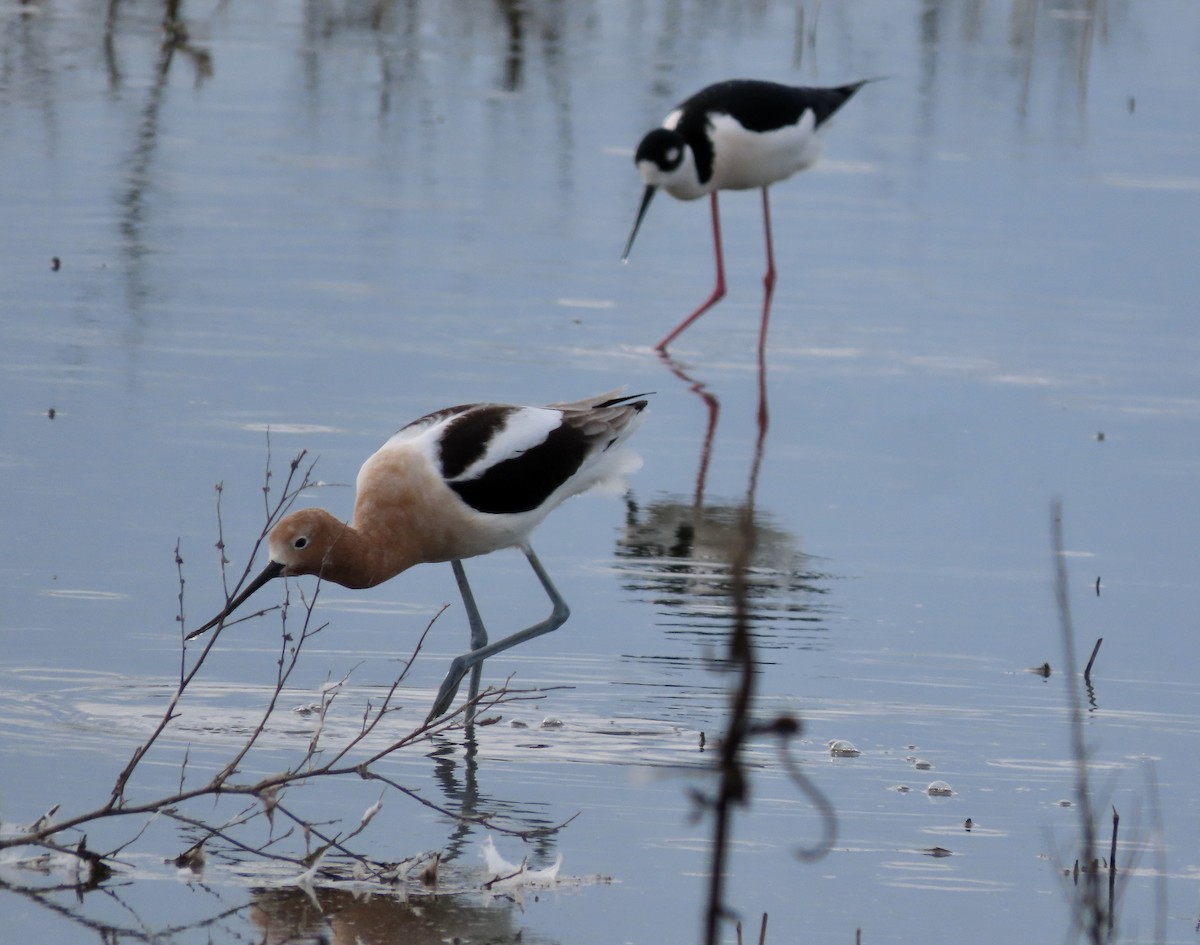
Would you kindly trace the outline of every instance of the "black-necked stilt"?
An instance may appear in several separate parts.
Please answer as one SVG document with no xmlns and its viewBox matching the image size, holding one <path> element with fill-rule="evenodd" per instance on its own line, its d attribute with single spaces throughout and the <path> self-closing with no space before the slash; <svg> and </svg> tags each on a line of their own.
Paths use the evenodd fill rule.
<svg viewBox="0 0 1200 945">
<path fill-rule="evenodd" d="M 833 88 L 795 87 L 768 81 L 737 79 L 710 85 L 687 99 L 668 115 L 661 127 L 648 133 L 639 144 L 634 159 L 646 185 L 640 206 L 622 258 L 627 260 L 639 227 L 655 193 L 661 187 L 677 199 L 692 200 L 710 194 L 716 265 L 716 285 L 708 298 L 655 346 L 660 351 L 726 293 L 717 197 L 718 190 L 762 189 L 767 268 L 764 279 L 767 294 L 759 340 L 763 343 L 775 275 L 768 195 L 769 186 L 813 165 L 821 154 L 817 129 L 871 79 Z"/>
<path fill-rule="evenodd" d="M 325 510 L 314 507 L 289 513 L 269 532 L 269 562 L 264 570 L 214 618 L 188 635 L 188 640 L 221 623 L 271 578 L 312 574 L 354 590 L 376 586 L 417 564 L 451 561 L 471 626 L 471 651 L 454 659 L 429 714 L 430 721 L 446 712 L 465 674 L 474 669 L 471 696 L 475 697 L 482 660 L 558 627 L 568 618 L 569 610 L 529 545 L 530 533 L 561 501 L 595 487 L 617 487 L 642 461 L 623 445 L 636 428 L 647 400 L 621 396 L 615 391 L 576 402 L 530 407 L 490 404 L 463 405 L 440 410 L 407 424 L 362 465 L 357 478 L 354 511 L 349 523 L 341 522 Z M 509 547 L 521 548 L 553 605 L 551 615 L 544 621 L 490 644 L 460 561 Z"/>
</svg>

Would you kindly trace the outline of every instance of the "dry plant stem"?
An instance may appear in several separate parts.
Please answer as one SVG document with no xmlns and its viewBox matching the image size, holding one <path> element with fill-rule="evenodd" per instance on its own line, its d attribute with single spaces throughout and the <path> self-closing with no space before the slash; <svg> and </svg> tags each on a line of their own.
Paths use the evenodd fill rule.
<svg viewBox="0 0 1200 945">
<path fill-rule="evenodd" d="M 1091 677 L 1091 672 L 1100 647 L 1103 641 L 1103 637 L 1097 639 L 1085 668 L 1084 673 L 1084 678 L 1086 682 L 1090 683 Z"/>
<path fill-rule="evenodd" d="M 254 785 L 228 785 L 227 780 L 236 770 L 237 765 L 257 742 L 272 714 L 280 694 L 297 660 L 304 640 L 317 631 L 308 631 L 306 618 L 306 630 L 293 650 L 292 658 L 285 671 L 281 671 L 269 704 L 255 729 L 247 739 L 233 760 L 205 785 L 190 789 L 180 789 L 174 795 L 138 804 L 132 804 L 124 800 L 124 787 L 140 761 L 176 715 L 175 709 L 184 691 L 203 662 L 203 656 L 185 677 L 149 739 L 136 749 L 130 762 L 119 776 L 113 794 L 105 805 L 93 811 L 55 822 L 28 832 L 0 839 L 0 849 L 12 846 L 35 844 L 44 845 L 47 838 L 83 824 L 112 817 L 157 814 L 169 807 L 197 797 L 222 793 L 252 794 L 312 775 L 293 770 L 269 777 Z M 206 656 L 211 644 L 204 649 Z"/>
<path fill-rule="evenodd" d="M 396 751 L 461 726 L 465 707 L 436 721 L 422 725 L 356 763 L 347 760 L 395 709 L 394 698 L 441 610 L 429 622 L 400 673 L 378 706 L 367 706 L 357 731 L 347 744 L 333 747 L 330 759 L 320 760 L 325 716 L 345 679 L 323 692 L 321 720 L 302 757 L 285 770 L 249 783 L 236 783 L 231 780 L 265 732 L 308 639 L 324 629 L 324 625 L 313 627 L 313 609 L 319 589 L 304 605 L 304 619 L 297 635 L 287 631 L 288 603 L 283 603 L 281 642 L 273 691 L 255 726 L 228 762 L 204 784 L 187 786 L 187 769 L 190 752 L 185 750 L 177 788 L 169 795 L 134 803 L 126 798 L 126 789 L 135 771 L 169 725 L 178 718 L 178 705 L 205 662 L 222 628 L 215 629 L 192 665 L 188 666 L 186 641 L 182 646 L 178 685 L 153 732 L 136 750 L 117 778 L 108 801 L 96 809 L 54 822 L 48 815 L 23 832 L 0 837 L 0 849 L 33 845 L 74 856 L 92 865 L 93 884 L 117 853 L 136 841 L 159 814 L 203 832 L 194 849 L 215 838 L 234 850 L 311 869 L 327 850 L 337 850 L 381 876 L 393 870 L 396 864 L 379 864 L 353 853 L 345 843 L 365 830 L 377 803 L 349 833 L 326 835 L 319 825 L 280 805 L 281 789 L 320 777 L 355 776 L 378 781 L 450 819 L 487 826 L 502 833 L 524 837 L 532 833 L 492 824 L 486 817 L 465 818 L 372 771 L 370 766 Z M 100 820 L 134 816 L 148 818 L 132 838 L 104 855 L 86 849 L 86 838 L 75 847 L 64 846 L 56 838 L 69 831 Z M 296 832 L 293 827 L 255 846 L 241 841 L 232 832 L 261 816 L 272 820 L 277 811 L 322 845 L 303 858 L 274 852 L 273 847 Z M 254 803 L 220 825 L 187 816 L 178 807 L 197 798 L 223 796 L 253 797 Z M 273 507 L 268 504 L 266 524 L 255 546 L 256 550 L 302 490 L 310 486 L 311 464 L 302 475 L 298 474 L 303 452 L 293 460 L 283 495 Z M 541 697 L 538 691 L 516 691 L 503 688 L 486 690 L 471 706 L 492 709 L 510 702 Z M 180 633 L 184 632 L 183 560 L 176 545 Z M 250 577 L 252 555 L 234 592 Z M 539 835 L 569 824 L 571 817 L 557 828 L 539 828 Z M 222 539 L 219 545 L 223 571 L 225 564 Z M 220 533 L 220 491 L 218 487 L 218 529 Z"/>
<path fill-rule="evenodd" d="M 167 808 L 165 815 L 177 822 L 206 832 L 205 841 L 214 837 L 220 839 L 233 849 L 252 854 L 257 857 L 291 863 L 301 867 L 305 866 L 301 858 L 273 853 L 268 850 L 269 846 L 290 835 L 291 831 L 262 845 L 252 846 L 243 843 L 229 832 L 230 826 L 238 826 L 248 821 L 250 817 L 240 820 L 235 824 L 228 823 L 218 828 L 199 820 L 189 817 Z M 251 816 L 257 816 L 258 812 Z"/>
<path fill-rule="evenodd" d="M 1110 844 L 1108 898 L 1108 930 L 1111 936 L 1114 927 L 1115 911 L 1115 887 L 1117 871 L 1116 861 L 1118 832 L 1120 817 L 1114 805 L 1112 811 L 1112 832 Z"/>
<path fill-rule="evenodd" d="M 1072 756 L 1075 762 L 1075 792 L 1079 813 L 1081 833 L 1080 860 L 1087 865 L 1093 863 L 1097 857 L 1096 827 L 1092 808 L 1089 781 L 1088 753 L 1084 735 L 1082 706 L 1078 679 L 1073 621 L 1071 614 L 1062 527 L 1062 501 L 1057 499 L 1052 503 L 1051 526 L 1055 574 L 1055 594 L 1062 641 L 1065 675 L 1067 680 Z M 1097 870 L 1088 869 L 1083 872 L 1084 891 L 1075 916 L 1087 940 L 1097 945 L 1107 941 L 1105 910 L 1100 893 L 1100 878 Z"/>
<path fill-rule="evenodd" d="M 124 791 L 130 777 L 145 755 L 176 716 L 176 708 L 185 691 L 200 669 L 216 641 L 222 628 L 218 627 L 206 642 L 200 656 L 189 671 L 186 660 L 187 652 L 186 644 L 181 650 L 179 684 L 155 729 L 146 741 L 135 750 L 129 762 L 116 779 L 107 806 L 107 810 L 114 810 L 124 804 Z M 238 584 L 239 589 L 249 576 L 255 555 L 273 525 L 289 509 L 301 492 L 311 484 L 309 477 L 313 467 L 311 463 L 302 475 L 299 485 L 292 487 L 306 452 L 302 451 L 291 461 L 289 475 L 280 499 L 274 509 L 267 507 L 267 522 L 255 543 L 253 553 L 248 560 Z M 176 543 L 176 564 L 180 588 L 178 621 L 181 635 L 185 634 L 183 591 L 185 582 L 182 570 L 183 561 Z M 223 582 L 224 583 L 225 564 L 223 536 L 218 543 L 221 554 Z M 222 535 L 220 508 L 221 485 L 218 485 L 218 535 Z M 268 485 L 264 485 L 264 493 L 269 491 L 269 471 L 268 467 Z"/>
<path fill-rule="evenodd" d="M 179 682 L 166 708 L 150 736 L 136 748 L 130 760 L 117 778 L 108 801 L 97 809 L 52 822 L 42 823 L 25 832 L 0 838 L 0 849 L 35 844 L 51 849 L 59 849 L 49 838 L 93 821 L 117 817 L 153 815 L 194 798 L 222 793 L 256 795 L 273 788 L 321 773 L 341 774 L 358 772 L 362 766 L 327 767 L 318 771 L 299 771 L 300 766 L 250 785 L 232 785 L 227 782 L 241 761 L 257 742 L 276 707 L 278 699 L 297 661 L 304 642 L 322 628 L 310 629 L 312 612 L 310 603 L 300 636 L 288 659 L 287 644 L 290 639 L 285 632 L 276 684 L 269 704 L 255 729 L 232 760 L 212 779 L 200 787 L 184 788 L 182 771 L 179 789 L 172 795 L 141 803 L 130 804 L 125 797 L 126 786 L 138 766 L 169 725 L 178 717 L 177 706 L 203 665 L 219 634 L 220 628 L 211 635 L 192 667 L 187 667 L 186 646 L 182 648 Z M 259 547 L 270 529 L 294 502 L 301 491 L 310 486 L 311 464 L 294 487 L 303 451 L 292 462 L 283 495 L 273 508 L 268 507 L 266 524 L 254 547 Z M 426 726 L 374 756 L 373 761 L 433 730 L 442 730 L 445 726 Z M 180 586 L 180 632 L 183 633 L 183 562 L 176 546 L 176 563 Z M 251 566 L 248 562 L 238 586 L 242 585 L 249 575 Z M 398 680 L 389 693 L 389 698 L 399 684 Z M 380 710 L 380 718 L 387 708 L 387 702 Z M 405 663 L 405 673 L 413 661 Z"/>
<path fill-rule="evenodd" d="M 278 802 L 274 809 L 304 830 L 306 836 L 316 837 L 322 843 L 316 850 L 310 851 L 303 859 L 289 858 L 292 862 L 308 867 L 316 863 L 329 849 L 335 849 L 350 858 L 366 863 L 366 860 L 344 846 L 345 842 L 362 832 L 370 819 L 366 816 L 354 829 L 344 836 L 328 836 L 318 829 L 312 822 L 297 815 Z"/>
<path fill-rule="evenodd" d="M 281 695 L 297 665 L 304 643 L 323 629 L 326 624 L 310 630 L 313 608 L 318 594 L 314 593 L 312 602 L 308 604 L 299 639 L 290 649 L 290 659 L 288 655 L 289 645 L 294 640 L 286 630 L 286 603 L 282 620 L 284 629 L 281 635 L 281 653 L 278 662 L 277 680 L 267 704 L 256 726 L 235 755 L 211 781 L 210 786 L 215 791 L 220 791 L 228 778 L 235 774 L 241 762 L 257 743 L 274 713 Z"/>
<path fill-rule="evenodd" d="M 300 483 L 293 487 L 293 483 L 307 454 L 307 450 L 301 450 L 292 460 L 289 466 L 289 473 L 278 502 L 272 507 L 270 503 L 270 482 L 273 477 L 271 466 L 272 456 L 269 432 L 266 441 L 267 454 L 263 485 L 265 524 L 254 544 L 232 593 L 229 592 L 225 576 L 227 561 L 224 554 L 223 528 L 220 505 L 223 483 L 217 485 L 217 507 L 218 549 L 221 553 L 223 587 L 227 601 L 240 590 L 250 576 L 259 551 L 274 526 L 290 509 L 300 495 L 313 485 L 311 475 L 317 460 L 311 461 L 300 475 Z"/>
<path fill-rule="evenodd" d="M 199 797 L 222 795 L 240 795 L 263 799 L 288 786 L 321 777 L 341 777 L 355 775 L 370 780 L 377 780 L 451 819 L 486 825 L 491 829 L 514 836 L 524 836 L 526 832 L 496 825 L 483 818 L 463 818 L 448 809 L 432 803 L 393 781 L 370 771 L 369 765 L 402 748 L 448 730 L 459 724 L 454 721 L 455 715 L 421 727 L 373 754 L 368 760 L 360 763 L 329 764 L 313 767 L 311 749 L 291 768 L 250 783 L 230 783 L 236 765 L 232 761 L 204 785 L 178 791 L 172 795 L 141 803 L 124 803 L 118 807 L 110 805 L 21 834 L 0 838 L 0 848 L 37 844 L 50 849 L 60 849 L 49 838 L 64 831 L 98 820 L 121 817 L 165 814 L 173 819 L 205 831 L 244 851 L 296 863 L 303 863 L 295 857 L 267 854 L 266 845 L 251 847 L 234 840 L 227 832 L 231 822 L 218 827 L 181 815 L 174 807 Z M 287 668 L 281 671 L 271 703 L 255 730 L 247 739 L 235 759 L 244 757 L 263 732 L 304 641 L 313 632 L 307 632 L 297 642 Z M 489 710 L 529 694 L 501 689 L 486 691 L 478 701 Z M 270 805 L 309 830 L 314 826 L 280 807 L 277 798 Z M 345 838 L 330 838 L 314 833 L 324 843 L 344 842 Z M 378 709 L 381 714 L 389 709 L 387 702 Z M 360 734 L 354 738 L 356 745 L 366 735 Z M 346 752 L 341 750 L 336 757 L 343 759 Z M 79 853 L 62 847 L 65 852 Z"/>
<path fill-rule="evenodd" d="M 405 662 L 399 675 L 385 695 L 378 709 L 372 712 L 370 705 L 364 712 L 363 724 L 358 735 L 337 752 L 328 763 L 331 767 L 339 762 L 360 743 L 372 733 L 390 709 L 393 698 L 401 682 L 407 677 L 416 655 L 422 648 L 427 637 L 433 626 L 450 605 L 443 605 L 433 616 L 419 637 L 412 656 Z M 382 756 L 377 755 L 362 763 L 365 767 Z M 401 746 L 404 742 L 396 742 L 388 751 L 392 751 Z M 425 726 L 417 731 L 425 730 Z"/>
</svg>

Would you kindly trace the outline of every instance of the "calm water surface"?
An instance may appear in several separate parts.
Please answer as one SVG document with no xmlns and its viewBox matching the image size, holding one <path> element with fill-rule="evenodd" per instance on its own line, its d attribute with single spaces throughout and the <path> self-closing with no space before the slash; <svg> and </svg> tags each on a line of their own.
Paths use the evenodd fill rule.
<svg viewBox="0 0 1200 945">
<path fill-rule="evenodd" d="M 752 498 L 758 534 L 748 591 L 762 716 L 789 711 L 804 721 L 792 754 L 838 812 L 834 851 L 814 864 L 793 855 L 820 837 L 823 823 L 766 740 L 752 745 L 753 803 L 737 815 L 728 900 L 753 928 L 769 912 L 768 942 L 867 942 L 1067 940 L 1073 888 L 1057 874 L 1077 853 L 1064 677 L 1052 586 L 1050 502 L 1063 498 L 1073 617 L 1084 653 L 1103 636 L 1086 723 L 1100 810 L 1122 812 L 1121 940 L 1195 943 L 1200 912 L 1200 686 L 1195 682 L 1200 383 L 1195 247 L 1200 236 L 1200 6 L 1161 2 L 391 4 L 182 3 L 186 41 L 164 51 L 160 4 L 41 1 L 0 6 L 0 439 L 5 537 L 0 559 L 0 818 L 7 826 L 95 807 L 165 706 L 179 669 L 177 540 L 181 543 L 189 627 L 218 609 L 216 482 L 229 558 L 241 568 L 263 519 L 263 468 L 278 488 L 296 451 L 319 457 L 311 500 L 348 515 L 357 465 L 403 422 L 439 406 L 479 399 L 541 404 L 623 385 L 656 393 L 637 443 L 646 463 L 626 501 L 591 497 L 563 506 L 538 534 L 537 549 L 574 609 L 566 628 L 486 666 L 488 682 L 553 687 L 540 702 L 506 708 L 502 723 L 388 759 L 380 771 L 438 805 L 522 830 L 572 823 L 534 842 L 495 838 L 507 860 L 564 864 L 554 888 L 501 895 L 481 891 L 485 831 L 390 793 L 360 847 L 381 860 L 443 850 L 442 896 L 359 898 L 343 888 L 298 893 L 290 870 L 214 854 L 200 879 L 165 865 L 195 838 L 157 821 L 124 851 L 125 871 L 78 899 L 65 877 L 0 860 L 6 941 L 511 941 L 568 943 L 689 941 L 698 936 L 710 840 L 689 799 L 724 722 L 727 678 L 713 669 L 733 608 L 729 565 L 739 512 Z M 642 188 L 630 160 L 638 138 L 691 90 L 732 74 L 824 85 L 878 75 L 830 125 L 823 164 L 771 193 L 779 270 L 765 378 L 755 356 L 762 256 L 759 200 L 751 193 L 722 200 L 730 294 L 660 361 L 648 347 L 710 290 L 712 259 L 705 205 L 656 201 L 627 266 L 617 261 Z M 325 680 L 351 675 L 327 734 L 347 737 L 396 676 L 421 629 L 449 601 L 401 694 L 398 731 L 417 721 L 466 633 L 449 567 L 429 566 L 368 592 L 323 588 L 317 612 L 331 627 L 310 643 L 248 777 L 281 769 L 306 745 L 314 723 L 290 709 L 313 701 Z M 172 790 L 185 752 L 195 771 L 224 764 L 268 699 L 280 642 L 275 618 L 226 630 L 173 731 L 130 789 L 141 800 Z M 520 554 L 504 553 L 469 565 L 479 602 L 496 630 L 539 620 L 544 604 Z M 294 789 L 290 800 L 310 818 L 354 824 L 380 788 L 352 778 Z M 90 826 L 89 845 L 102 850 L 131 840 L 145 822 Z M 861 755 L 831 759 L 826 742 L 848 738 Z M 923 793 L 938 778 L 955 791 L 945 799 Z M 770 428 L 756 424 L 764 389 Z"/>
</svg>

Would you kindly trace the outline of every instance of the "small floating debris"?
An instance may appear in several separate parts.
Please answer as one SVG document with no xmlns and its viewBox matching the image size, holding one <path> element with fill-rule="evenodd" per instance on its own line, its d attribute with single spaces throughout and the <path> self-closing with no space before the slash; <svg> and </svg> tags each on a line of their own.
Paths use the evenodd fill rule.
<svg viewBox="0 0 1200 945">
<path fill-rule="evenodd" d="M 528 723 L 522 720 L 516 719 L 512 719 L 509 724 L 511 728 L 524 729 L 528 729 Z"/>
<path fill-rule="evenodd" d="M 307 704 L 294 706 L 291 711 L 296 714 L 305 717 L 321 712 L 321 705 L 318 701 Z"/>
<path fill-rule="evenodd" d="M 1073 802 L 1069 799 L 1061 799 L 1057 802 L 1057 806 L 1061 808 L 1069 808 L 1073 806 Z"/>
<path fill-rule="evenodd" d="M 551 717 L 547 717 L 540 723 L 540 728 L 545 729 L 561 729 L 565 727 L 565 723 L 560 719 Z"/>
<path fill-rule="evenodd" d="M 481 848 L 481 854 L 485 861 L 487 871 L 490 877 L 485 887 L 519 885 L 553 885 L 557 880 L 557 876 L 562 863 L 562 853 L 558 855 L 554 863 L 547 867 L 537 870 L 529 869 L 525 859 L 519 866 L 506 861 L 496 849 L 490 834 Z"/>
<path fill-rule="evenodd" d="M 205 837 L 171 861 L 176 868 L 183 872 L 194 874 L 202 873 L 206 862 L 203 846 L 208 838 Z"/>
<path fill-rule="evenodd" d="M 951 796 L 955 793 L 946 781 L 937 780 L 930 783 L 925 790 L 927 794 L 932 797 L 940 797 Z"/>
<path fill-rule="evenodd" d="M 1073 871 L 1070 869 L 1064 869 L 1062 874 L 1070 876 L 1073 872 L 1073 876 L 1077 879 L 1080 873 L 1099 873 L 1110 869 L 1107 859 L 1101 857 L 1093 859 L 1090 864 L 1086 863 L 1082 863 L 1077 859 L 1074 864 Z"/>
<path fill-rule="evenodd" d="M 924 855 L 935 857 L 945 857 L 953 855 L 952 851 L 939 846 L 934 847 L 921 850 Z"/>
<path fill-rule="evenodd" d="M 908 784 L 898 784 L 891 787 L 890 789 L 898 793 L 910 793 L 912 789 Z"/>
<path fill-rule="evenodd" d="M 831 757 L 858 757 L 861 753 L 853 744 L 847 740 L 841 739 L 835 739 L 827 742 L 827 746 Z"/>
<path fill-rule="evenodd" d="M 441 852 L 436 852 L 430 861 L 421 871 L 418 878 L 422 885 L 429 887 L 437 886 L 438 881 Z"/>
</svg>

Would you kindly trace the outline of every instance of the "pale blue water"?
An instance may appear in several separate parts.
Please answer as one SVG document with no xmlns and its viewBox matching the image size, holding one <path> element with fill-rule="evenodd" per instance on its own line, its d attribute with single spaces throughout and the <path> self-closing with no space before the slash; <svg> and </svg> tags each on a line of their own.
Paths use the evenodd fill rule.
<svg viewBox="0 0 1200 945">
<path fill-rule="evenodd" d="M 487 666 L 488 682 L 564 686 L 479 733 L 478 751 L 411 752 L 383 769 L 436 804 L 496 815 L 519 830 L 576 819 L 549 840 L 496 839 L 508 860 L 564 861 L 560 887 L 514 901 L 479 893 L 483 832 L 392 794 L 361 845 L 381 859 L 445 850 L 445 897 L 425 905 L 431 937 L 574 943 L 692 941 L 700 925 L 708 842 L 675 767 L 703 764 L 724 720 L 724 677 L 709 668 L 729 615 L 728 526 L 754 469 L 761 223 L 755 194 L 722 199 L 729 295 L 674 345 L 672 354 L 721 402 L 698 522 L 691 515 L 708 416 L 704 402 L 648 350 L 712 285 L 707 207 L 656 200 L 627 267 L 617 261 L 642 189 L 630 158 L 639 136 L 696 87 L 733 74 L 826 85 L 879 74 L 830 125 L 823 164 L 772 191 L 778 275 L 766 379 L 771 413 L 754 500 L 760 525 L 755 620 L 763 714 L 789 710 L 806 725 L 794 752 L 839 813 L 836 849 L 814 865 L 793 858 L 821 824 L 766 742 L 756 744 L 753 804 L 737 816 L 729 900 L 753 928 L 769 912 L 768 942 L 886 942 L 1066 939 L 1071 895 L 1055 870 L 1076 856 L 1063 678 L 1051 581 L 1050 501 L 1063 498 L 1074 615 L 1083 655 L 1103 636 L 1087 727 L 1102 813 L 1115 803 L 1136 864 L 1121 907 L 1121 939 L 1194 943 L 1198 909 L 1196 618 L 1198 358 L 1195 249 L 1200 230 L 1199 8 L 1181 3 L 810 3 L 800 37 L 796 4 L 561 4 L 404 6 L 238 3 L 183 6 L 191 42 L 162 69 L 160 7 L 119 5 L 107 44 L 103 3 L 11 3 L 0 10 L 0 402 L 5 538 L 0 564 L 0 821 L 26 824 L 57 802 L 68 812 L 96 806 L 164 703 L 178 668 L 176 540 L 182 542 L 189 627 L 220 606 L 213 485 L 220 481 L 227 553 L 240 568 L 260 525 L 268 426 L 276 486 L 295 451 L 319 455 L 320 503 L 348 515 L 357 465 L 403 422 L 439 406 L 484 398 L 540 404 L 615 387 L 654 391 L 631 501 L 588 497 L 562 507 L 537 535 L 536 548 L 574 609 L 566 628 Z M 284 874 L 239 872 L 213 858 L 202 883 L 181 883 L 164 863 L 192 841 L 159 821 L 125 852 L 130 868 L 103 893 L 39 892 L 59 880 L 4 865 L 6 941 L 74 942 L 112 928 L 172 941 L 292 940 L 328 921 L 331 935 L 421 940 L 408 911 L 388 901 L 354 918 L 340 900 L 314 916 L 305 896 L 253 893 Z M 337 734 L 349 731 L 439 607 L 450 601 L 414 671 L 397 724 L 418 717 L 466 634 L 449 568 L 431 565 L 368 592 L 324 588 L 318 614 L 331 625 L 305 652 L 279 728 L 246 774 L 275 771 L 307 743 L 309 724 L 289 714 L 327 680 L 354 670 Z M 135 785 L 140 798 L 173 787 L 185 745 L 196 767 L 225 760 L 274 679 L 279 633 L 272 619 L 227 630 L 179 727 Z M 545 605 L 519 553 L 469 564 L 481 606 L 497 631 L 541 618 Z M 293 792 L 309 816 L 355 822 L 380 789 L 351 778 Z M 142 822 L 88 828 L 95 847 L 128 840 Z M 831 738 L 853 740 L 861 757 L 829 760 Z M 919 793 L 934 778 L 956 791 L 943 801 Z M 1048 681 L 1024 671 L 1047 660 L 1056 670 Z"/>
</svg>

